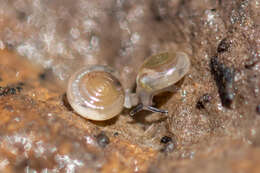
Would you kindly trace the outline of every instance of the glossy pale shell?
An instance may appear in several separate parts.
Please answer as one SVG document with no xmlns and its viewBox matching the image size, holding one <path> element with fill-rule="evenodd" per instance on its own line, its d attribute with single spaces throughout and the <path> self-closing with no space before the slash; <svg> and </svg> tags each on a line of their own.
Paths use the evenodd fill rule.
<svg viewBox="0 0 260 173">
<path fill-rule="evenodd" d="M 107 67 L 103 66 L 93 66 L 87 67 L 81 69 L 73 74 L 69 80 L 67 91 L 67 97 L 69 102 L 74 110 L 79 114 L 84 117 L 88 119 L 95 120 L 106 120 L 111 118 L 117 115 L 122 111 L 124 103 L 124 91 L 119 81 L 115 76 L 113 70 Z"/>
<path fill-rule="evenodd" d="M 174 84 L 180 80 L 189 70 L 190 66 L 190 62 L 189 58 L 187 54 L 183 52 L 177 52 L 173 53 L 165 52 L 167 53 L 163 53 L 156 55 L 152 56 L 146 59 L 144 63 L 141 67 L 138 73 L 137 80 L 137 85 L 140 89 L 150 93 L 157 92 L 166 88 Z"/>
</svg>

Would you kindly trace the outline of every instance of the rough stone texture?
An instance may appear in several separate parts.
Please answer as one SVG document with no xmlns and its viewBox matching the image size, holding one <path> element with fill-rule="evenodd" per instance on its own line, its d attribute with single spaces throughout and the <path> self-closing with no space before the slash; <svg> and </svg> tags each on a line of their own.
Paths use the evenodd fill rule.
<svg viewBox="0 0 260 173">
<path fill-rule="evenodd" d="M 55 10 L 62 2 L 57 0 L 52 3 L 42 4 L 38 1 L 1 2 L 0 24 L 1 32 L 0 37 L 2 41 L 0 45 L 4 50 L 0 52 L 0 118 L 0 168 L 2 172 L 123 172 L 181 172 L 260 172 L 259 161 L 260 149 L 260 116 L 258 111 L 260 102 L 260 4 L 259 0 L 236 0 L 225 1 L 201 0 L 187 1 L 183 0 L 171 1 L 164 0 L 144 1 L 109 1 L 103 4 L 97 4 L 86 1 L 79 2 L 101 8 L 97 12 L 81 7 L 76 3 L 70 7 L 70 1 L 64 2 L 61 9 L 71 8 L 62 17 L 64 10 Z M 133 119 L 127 115 L 130 110 L 125 110 L 117 118 L 104 122 L 95 122 L 86 120 L 77 115 L 69 106 L 64 95 L 64 85 L 53 79 L 69 76 L 63 71 L 74 71 L 81 62 L 109 64 L 122 72 L 122 82 L 135 77 L 137 67 L 147 55 L 165 50 L 174 51 L 178 49 L 184 50 L 191 57 L 192 67 L 188 75 L 177 85 L 179 89 L 174 93 L 164 93 L 156 96 L 155 101 L 159 107 L 170 110 L 167 117 L 156 113 L 141 112 Z M 90 17 L 99 26 L 92 28 L 99 39 L 99 49 L 88 49 L 88 53 L 93 56 L 86 59 L 84 52 L 70 45 L 80 43 L 79 48 L 84 48 L 85 43 L 91 40 L 91 34 L 86 37 L 77 37 L 76 31 L 70 31 L 77 25 L 80 34 L 85 34 L 80 24 L 72 23 L 83 20 L 84 16 Z M 42 35 L 50 36 L 47 28 L 34 17 L 45 21 L 57 36 L 48 48 L 47 42 L 42 42 Z M 43 67 L 32 65 L 23 58 L 15 54 L 16 50 L 34 63 L 41 63 Z M 104 145 L 100 145 L 100 134 L 109 138 Z M 171 137 L 171 142 L 160 143 L 163 136 Z M 42 7 L 51 17 L 44 16 L 41 10 L 35 7 Z M 58 19 L 67 19 L 59 26 Z M 64 49 L 58 49 L 60 43 L 64 44 Z M 111 28 L 106 29 L 109 22 L 113 24 Z M 111 43 L 107 40 L 113 40 L 113 46 L 109 50 Z M 135 42 L 138 34 L 141 42 Z M 73 21 L 68 14 L 74 14 Z M 67 36 L 72 32 L 73 39 Z M 138 10 L 142 9 L 141 18 Z M 101 27 L 105 32 L 98 31 Z M 65 23 L 66 27 L 60 28 Z"/>
</svg>

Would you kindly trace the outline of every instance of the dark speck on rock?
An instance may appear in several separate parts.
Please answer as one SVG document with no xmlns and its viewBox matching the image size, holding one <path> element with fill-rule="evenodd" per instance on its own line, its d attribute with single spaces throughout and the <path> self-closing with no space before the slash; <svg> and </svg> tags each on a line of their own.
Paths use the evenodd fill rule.
<svg viewBox="0 0 260 173">
<path fill-rule="evenodd" d="M 9 93 L 12 95 L 16 94 L 16 89 L 14 88 L 9 88 Z"/>
<path fill-rule="evenodd" d="M 25 12 L 21 11 L 17 11 L 17 18 L 21 21 L 25 21 L 27 16 L 27 14 Z"/>
<path fill-rule="evenodd" d="M 5 43 L 7 50 L 12 51 L 14 50 L 15 46 L 15 44 L 10 42 L 7 42 Z"/>
<path fill-rule="evenodd" d="M 20 82 L 19 81 L 18 86 L 24 86 L 26 84 L 24 82 Z"/>
<path fill-rule="evenodd" d="M 16 89 L 19 93 L 23 88 L 21 86 L 17 86 Z"/>
<path fill-rule="evenodd" d="M 234 68 L 230 67 L 228 67 L 224 64 L 222 63 L 218 60 L 218 56 L 215 56 L 211 58 L 211 62 L 210 67 L 211 65 L 211 71 L 214 77 L 216 84 L 217 85 L 219 94 L 221 99 L 222 105 L 228 108 L 230 108 L 233 101 L 235 97 L 234 86 L 234 80 L 235 72 Z"/>
<path fill-rule="evenodd" d="M 45 80 L 46 78 L 46 74 L 45 73 L 41 73 L 38 75 L 41 80 Z"/>
<path fill-rule="evenodd" d="M 260 114 L 260 104 L 258 104 L 256 108 L 257 113 Z"/>
<path fill-rule="evenodd" d="M 225 38 L 222 40 L 221 41 L 218 46 L 217 51 L 219 53 L 221 53 L 227 51 L 230 46 L 230 42 Z"/>
<path fill-rule="evenodd" d="M 107 146 L 110 142 L 109 138 L 107 136 L 104 132 L 102 132 L 96 136 L 97 142 L 99 146 L 103 148 Z"/>
<path fill-rule="evenodd" d="M 207 93 L 205 94 L 199 98 L 198 102 L 197 100 L 196 108 L 199 109 L 205 109 L 205 105 L 211 101 L 212 97 Z"/>
<path fill-rule="evenodd" d="M 245 64 L 245 68 L 249 69 L 255 66 L 259 60 L 258 59 L 257 57 L 252 57 L 254 58 L 248 58 L 250 59 L 246 60 Z"/>
<path fill-rule="evenodd" d="M 174 151 L 176 144 L 174 140 L 175 139 L 170 138 L 172 137 L 167 136 L 163 136 L 160 141 L 163 145 L 163 146 L 160 151 L 166 154 Z"/>
<path fill-rule="evenodd" d="M 120 133 L 116 132 L 115 131 L 114 136 L 118 136 L 119 134 Z"/>
<path fill-rule="evenodd" d="M 164 19 L 160 16 L 158 15 L 154 17 L 156 21 L 160 22 L 161 21 Z"/>
<path fill-rule="evenodd" d="M 168 136 L 163 136 L 160 141 L 161 143 L 166 144 L 172 141 L 172 138 Z"/>
<path fill-rule="evenodd" d="M 14 109 L 12 105 L 8 105 L 4 106 L 4 109 L 9 111 L 12 112 L 14 111 Z"/>
<path fill-rule="evenodd" d="M 22 88 L 18 86 L 19 87 L 11 87 L 7 86 L 5 87 L 0 87 L 0 96 L 14 95 L 18 93 L 16 92 L 20 92 Z"/>
</svg>

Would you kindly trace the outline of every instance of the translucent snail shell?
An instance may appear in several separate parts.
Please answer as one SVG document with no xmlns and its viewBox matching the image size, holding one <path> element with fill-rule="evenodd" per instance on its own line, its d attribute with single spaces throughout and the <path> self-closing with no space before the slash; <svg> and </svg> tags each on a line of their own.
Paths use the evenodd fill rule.
<svg viewBox="0 0 260 173">
<path fill-rule="evenodd" d="M 124 102 L 124 91 L 119 81 L 116 76 L 114 71 L 110 68 L 105 66 L 91 66 L 89 67 L 85 67 L 81 69 L 72 75 L 69 80 L 67 91 L 67 97 L 69 102 L 74 110 L 79 114 L 84 117 L 88 119 L 100 121 L 106 120 L 111 118 L 115 116 L 121 112 L 123 108 Z"/>
<path fill-rule="evenodd" d="M 153 95 L 157 94 L 160 92 L 167 90 L 171 91 L 173 85 L 177 82 L 184 77 L 185 73 L 186 75 L 190 68 L 190 62 L 189 58 L 187 54 L 183 52 L 167 52 L 155 55 L 148 57 L 139 70 L 136 80 L 137 86 L 137 94 L 144 105 L 152 105 L 152 99 Z"/>
</svg>

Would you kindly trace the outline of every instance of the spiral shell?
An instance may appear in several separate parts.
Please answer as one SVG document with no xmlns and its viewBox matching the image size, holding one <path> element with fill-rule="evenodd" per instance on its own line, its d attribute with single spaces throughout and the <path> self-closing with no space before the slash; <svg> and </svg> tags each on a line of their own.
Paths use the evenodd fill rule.
<svg viewBox="0 0 260 173">
<path fill-rule="evenodd" d="M 74 73 L 69 80 L 67 91 L 67 97 L 69 102 L 74 110 L 80 115 L 88 119 L 95 120 L 100 120 L 100 121 L 109 119 L 117 115 L 122 111 L 124 103 L 124 91 L 117 77 L 115 71 L 108 67 L 104 66 L 93 66 L 89 67 L 85 67 Z"/>
</svg>

